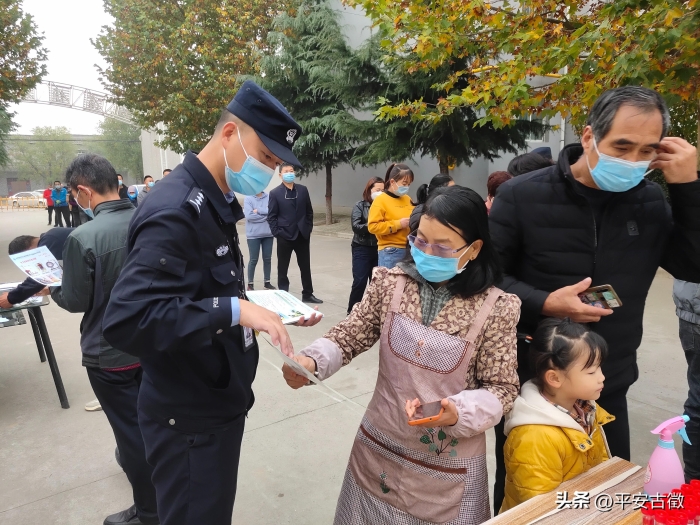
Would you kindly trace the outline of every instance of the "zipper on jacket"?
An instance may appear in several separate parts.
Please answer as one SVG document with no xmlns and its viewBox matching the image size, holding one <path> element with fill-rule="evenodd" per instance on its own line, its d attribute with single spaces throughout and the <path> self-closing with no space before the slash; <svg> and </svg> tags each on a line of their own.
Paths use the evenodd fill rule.
<svg viewBox="0 0 700 525">
<path fill-rule="evenodd" d="M 593 275 L 595 275 L 595 266 L 598 261 L 598 226 L 595 221 L 595 212 L 593 208 L 589 202 L 588 205 L 591 211 L 591 215 L 593 218 L 593 270 L 591 273 L 591 279 L 593 279 Z"/>
</svg>

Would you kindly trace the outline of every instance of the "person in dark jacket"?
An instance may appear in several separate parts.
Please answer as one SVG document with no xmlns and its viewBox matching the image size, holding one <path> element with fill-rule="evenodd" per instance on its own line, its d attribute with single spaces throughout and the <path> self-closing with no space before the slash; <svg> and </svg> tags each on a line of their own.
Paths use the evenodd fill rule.
<svg viewBox="0 0 700 525">
<path fill-rule="evenodd" d="M 302 301 L 315 304 L 320 304 L 324 302 L 314 296 L 311 273 L 310 252 L 310 237 L 313 227 L 313 211 L 308 190 L 305 186 L 296 183 L 295 167 L 289 163 L 283 163 L 279 169 L 279 175 L 283 183 L 269 192 L 269 210 L 267 219 L 273 236 L 277 239 L 278 281 L 278 288 L 285 291 L 289 290 L 288 270 L 292 253 L 295 253 L 301 274 L 302 286 Z"/>
<path fill-rule="evenodd" d="M 423 212 L 423 208 L 429 196 L 441 187 L 447 187 L 456 185 L 453 179 L 449 174 L 440 173 L 434 176 L 433 176 L 429 184 L 422 184 L 418 189 L 416 194 L 417 198 L 416 205 L 409 218 L 409 229 L 412 235 L 417 229 Z"/>
<path fill-rule="evenodd" d="M 291 149 L 302 130 L 278 101 L 252 81 L 246 81 L 222 114 L 212 137 L 199 154 L 188 152 L 183 161 L 149 193 L 149 197 L 139 205 L 129 228 L 127 262 L 111 296 L 104 320 L 104 337 L 112 344 L 140 357 L 145 372 L 138 403 L 139 421 L 150 463 L 154 465 L 153 481 L 157 488 L 159 517 L 162 525 L 231 525 L 237 482 L 238 464 L 246 416 L 255 401 L 252 389 L 259 357 L 255 331 L 266 331 L 288 356 L 294 354 L 290 338 L 278 315 L 246 300 L 243 264 L 236 224 L 244 215 L 233 191 L 249 196 L 265 190 L 274 173 L 274 166 L 285 161 L 299 163 Z M 297 324 L 309 327 L 321 321 L 318 315 Z"/>
<path fill-rule="evenodd" d="M 16 238 L 11 241 L 8 247 L 9 256 L 14 254 L 44 246 L 46 246 L 54 257 L 60 262 L 62 261 L 62 254 L 64 245 L 67 238 L 74 229 L 72 228 L 63 228 L 59 229 L 51 229 L 37 237 L 29 235 L 23 235 Z M 0 294 L 0 308 L 7 309 L 28 299 L 33 296 L 38 294 L 44 290 L 46 287 L 29 277 L 14 289 L 4 293 Z"/>
<path fill-rule="evenodd" d="M 128 192 L 127 187 L 124 183 L 123 181 L 123 177 L 121 174 L 117 174 L 118 181 L 118 185 L 119 191 L 118 189 L 119 197 L 122 199 L 127 199 L 128 197 Z"/>
<path fill-rule="evenodd" d="M 597 403 L 617 418 L 605 428 L 612 455 L 630 460 L 630 441 L 626 393 L 638 377 L 636 351 L 641 341 L 645 300 L 659 265 L 678 278 L 700 282 L 700 185 L 696 168 L 696 150 L 684 140 L 666 136 L 670 118 L 665 102 L 659 94 L 649 89 L 629 86 L 604 92 L 591 108 L 580 144 L 568 145 L 560 154 L 557 165 L 512 179 L 501 186 L 490 213 L 490 230 L 504 270 L 503 290 L 520 296 L 522 307 L 518 331 L 522 335 L 532 334 L 539 320 L 545 317 L 571 318 L 574 322 L 591 323 L 591 328 L 607 341 L 610 355 L 603 365 L 606 385 Z M 610 311 L 583 304 L 578 296 L 590 286 L 612 285 L 623 305 Z M 496 430 L 497 467 L 494 505 L 497 512 L 502 503 L 504 482 L 503 447 L 505 439 L 502 423 Z M 655 168 L 662 170 L 668 185 L 671 203 L 670 208 L 660 187 L 644 178 L 647 171 Z M 528 381 L 527 344 L 521 339 L 518 346 L 520 383 Z"/>
<path fill-rule="evenodd" d="M 137 403 L 142 375 L 139 359 L 108 344 L 103 335 L 103 319 L 113 286 L 120 274 L 127 255 L 126 245 L 128 225 L 135 210 L 131 203 L 119 198 L 116 171 L 105 158 L 92 154 L 78 156 L 67 169 L 66 178 L 78 207 L 95 219 L 76 229 L 67 237 L 63 251 L 63 278 L 61 286 L 51 288 L 51 296 L 60 307 L 70 312 L 84 314 L 81 324 L 81 339 L 82 361 L 94 392 L 113 430 L 122 465 L 132 486 L 133 505 L 128 509 L 109 516 L 104 520 L 104 525 L 131 524 L 158 524 L 156 493 L 151 480 L 153 469 L 146 461 L 146 454 L 137 416 Z"/>
<path fill-rule="evenodd" d="M 354 233 L 351 245 L 352 257 L 352 271 L 353 279 L 347 312 L 349 314 L 355 304 L 361 301 L 373 270 L 378 264 L 377 240 L 375 236 L 369 233 L 367 225 L 369 210 L 374 197 L 382 193 L 384 188 L 384 180 L 374 176 L 367 183 L 363 192 L 363 200 L 356 202 L 351 214 L 351 226 Z"/>
<path fill-rule="evenodd" d="M 67 188 L 67 192 L 70 211 L 71 221 L 71 227 L 76 228 L 92 219 L 78 206 L 74 196 L 70 188 Z"/>
<path fill-rule="evenodd" d="M 54 188 L 52 192 L 52 199 L 54 204 L 55 218 L 56 223 L 55 226 L 60 227 L 64 227 L 64 220 L 65 222 L 65 227 L 71 227 L 71 220 L 69 208 L 67 189 L 62 185 L 60 181 L 54 181 Z"/>
</svg>

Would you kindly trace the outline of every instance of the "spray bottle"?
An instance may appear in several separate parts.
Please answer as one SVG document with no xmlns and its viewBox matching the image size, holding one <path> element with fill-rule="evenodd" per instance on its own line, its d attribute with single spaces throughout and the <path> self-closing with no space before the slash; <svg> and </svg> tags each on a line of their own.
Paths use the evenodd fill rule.
<svg viewBox="0 0 700 525">
<path fill-rule="evenodd" d="M 660 435 L 657 446 L 650 458 L 645 477 L 644 490 L 647 495 L 652 496 L 659 494 L 664 495 L 669 493 L 675 488 L 679 487 L 685 482 L 683 468 L 674 447 L 673 434 L 677 432 L 687 444 L 691 444 L 685 430 L 685 425 L 689 420 L 687 414 L 667 420 L 650 432 L 653 434 Z"/>
</svg>

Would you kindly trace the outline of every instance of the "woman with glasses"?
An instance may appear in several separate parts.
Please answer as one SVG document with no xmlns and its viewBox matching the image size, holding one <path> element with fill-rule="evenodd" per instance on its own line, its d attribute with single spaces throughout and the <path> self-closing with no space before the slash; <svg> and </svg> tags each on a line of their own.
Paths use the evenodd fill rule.
<svg viewBox="0 0 700 525">
<path fill-rule="evenodd" d="M 353 309 L 350 315 L 294 358 L 297 362 L 324 380 L 379 341 L 379 374 L 372 399 L 356 436 L 334 518 L 335 525 L 406 524 L 478 524 L 490 519 L 487 479 L 485 431 L 495 425 L 511 408 L 518 393 L 516 332 L 521 300 L 494 287 L 502 275 L 489 234 L 486 209 L 482 198 L 471 189 L 457 186 L 441 188 L 428 198 L 417 230 L 409 236 L 410 254 L 393 269 L 377 268 L 362 302 Z M 286 365 L 283 376 L 293 389 L 309 382 Z M 433 414 L 432 421 L 420 421 Z"/>
<path fill-rule="evenodd" d="M 406 164 L 395 164 L 390 165 L 386 173 L 384 185 L 384 193 L 378 196 L 373 202 L 369 212 L 368 223 L 368 232 L 376 236 L 378 243 L 378 263 L 380 267 L 392 268 L 405 257 L 407 236 L 410 232 L 409 227 L 409 218 L 413 209 L 413 204 L 408 194 L 410 185 L 414 179 L 414 175 L 412 171 Z"/>
</svg>

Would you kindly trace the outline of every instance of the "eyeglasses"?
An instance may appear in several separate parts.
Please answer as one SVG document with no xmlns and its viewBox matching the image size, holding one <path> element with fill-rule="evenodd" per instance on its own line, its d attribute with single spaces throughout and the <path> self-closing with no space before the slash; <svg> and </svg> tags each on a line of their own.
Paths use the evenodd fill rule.
<svg viewBox="0 0 700 525">
<path fill-rule="evenodd" d="M 424 253 L 429 250 L 432 255 L 445 258 L 454 258 L 456 254 L 469 247 L 472 244 L 468 243 L 458 249 L 454 249 L 440 244 L 431 244 L 413 234 L 408 236 L 408 242 Z"/>
</svg>

